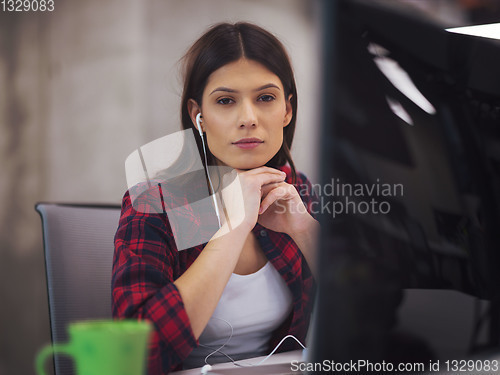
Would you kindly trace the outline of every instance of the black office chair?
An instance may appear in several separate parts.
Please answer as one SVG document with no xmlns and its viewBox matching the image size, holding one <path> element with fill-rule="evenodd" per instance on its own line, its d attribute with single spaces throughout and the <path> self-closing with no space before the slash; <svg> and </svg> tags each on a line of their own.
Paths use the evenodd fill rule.
<svg viewBox="0 0 500 375">
<path fill-rule="evenodd" d="M 74 321 L 111 318 L 111 272 L 114 247 L 113 240 L 119 222 L 120 206 L 114 206 L 38 203 L 34 208 L 40 213 L 42 220 L 43 236 L 48 294 L 52 343 L 62 343 L 68 341 L 67 324 Z M 54 355 L 55 375 L 69 375 L 74 374 L 72 361 L 68 357 Z"/>
</svg>

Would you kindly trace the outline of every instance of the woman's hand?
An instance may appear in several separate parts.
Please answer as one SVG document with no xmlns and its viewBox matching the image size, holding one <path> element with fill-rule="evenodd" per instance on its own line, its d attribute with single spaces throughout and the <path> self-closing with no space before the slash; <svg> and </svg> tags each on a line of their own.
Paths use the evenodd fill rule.
<svg viewBox="0 0 500 375">
<path fill-rule="evenodd" d="M 319 233 L 319 224 L 309 213 L 295 187 L 284 182 L 267 185 L 263 189 L 263 198 L 259 214 L 258 222 L 265 227 L 274 231 L 286 233 L 292 238 L 299 248 L 304 256 L 313 274 L 316 275 L 317 263 L 316 259 L 317 255 L 317 240 Z"/>
<path fill-rule="evenodd" d="M 222 194 L 227 221 L 230 223 L 229 227 L 235 227 L 241 225 L 249 232 L 257 222 L 271 230 L 288 234 L 296 243 L 303 254 L 313 273 L 316 274 L 316 243 L 319 230 L 319 224 L 308 212 L 302 200 L 295 187 L 285 182 L 286 174 L 278 170 L 267 167 L 261 167 L 247 171 L 236 170 L 237 176 L 233 175 L 225 176 L 223 180 L 223 189 Z"/>
<path fill-rule="evenodd" d="M 228 174 L 223 177 L 223 186 L 222 193 L 223 205 L 225 210 L 226 222 L 229 228 L 233 228 L 237 226 L 243 225 L 250 231 L 255 225 L 259 216 L 259 210 L 262 198 L 267 190 L 266 186 L 274 186 L 273 184 L 283 183 L 286 177 L 285 173 L 275 169 L 264 166 L 247 171 L 237 170 L 233 171 L 238 175 Z"/>
<path fill-rule="evenodd" d="M 286 233 L 292 237 L 309 229 L 309 227 L 314 220 L 307 210 L 299 194 L 294 186 L 285 182 L 280 182 L 267 185 L 263 187 L 263 199 L 260 206 L 258 222 L 265 227 L 277 232 L 281 232 Z"/>
</svg>

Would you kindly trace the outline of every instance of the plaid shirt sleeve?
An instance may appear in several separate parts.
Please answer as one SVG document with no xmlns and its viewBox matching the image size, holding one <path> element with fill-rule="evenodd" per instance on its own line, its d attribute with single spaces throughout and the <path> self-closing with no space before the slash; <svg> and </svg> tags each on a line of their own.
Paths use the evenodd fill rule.
<svg viewBox="0 0 500 375">
<path fill-rule="evenodd" d="M 193 334 L 188 317 L 178 290 L 173 282 L 178 275 L 179 265 L 179 257 L 171 233 L 171 229 L 164 215 L 155 210 L 153 203 L 134 201 L 133 207 L 129 191 L 123 199 L 121 216 L 115 238 L 115 248 L 112 277 L 112 313 L 115 318 L 131 318 L 150 321 L 155 327 L 149 350 L 148 374 L 165 374 L 172 370 L 179 369 L 182 362 L 198 344 Z M 154 194 L 149 194 L 149 199 L 155 200 Z"/>
<path fill-rule="evenodd" d="M 301 252 L 302 269 L 301 276 L 303 287 L 302 297 L 304 308 L 304 332 L 307 333 L 310 317 L 313 309 L 314 299 L 316 291 L 316 284 L 311 271 L 304 257 Z M 319 202 L 319 198 L 315 192 L 311 183 L 304 174 L 300 173 L 299 172 L 297 180 L 301 182 L 297 187 L 305 206 L 306 206 L 307 210 L 313 218 L 318 219 L 315 211 L 316 207 Z"/>
</svg>

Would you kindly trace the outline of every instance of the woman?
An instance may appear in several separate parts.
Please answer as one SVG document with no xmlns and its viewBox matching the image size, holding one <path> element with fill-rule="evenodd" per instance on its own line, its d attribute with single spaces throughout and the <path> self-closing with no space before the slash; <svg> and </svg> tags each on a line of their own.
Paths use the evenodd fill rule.
<svg viewBox="0 0 500 375">
<path fill-rule="evenodd" d="M 293 74 L 288 57 L 281 43 L 270 33 L 254 25 L 246 23 L 224 24 L 213 26 L 194 44 L 185 56 L 185 81 L 181 107 L 183 128 L 197 131 L 199 123 L 207 148 L 208 164 L 236 169 L 244 201 L 220 207 L 221 212 L 238 224 L 228 229 L 225 222 L 220 229 L 225 235 L 214 235 L 208 243 L 178 252 L 167 216 L 154 210 L 135 210 L 128 191 L 123 198 L 122 214 L 115 238 L 115 252 L 113 266 L 113 313 L 115 317 L 148 319 L 155 325 L 155 332 L 150 349 L 149 374 L 165 374 L 172 370 L 203 365 L 205 357 L 216 349 L 232 335 L 231 339 L 221 351 L 239 359 L 265 354 L 287 334 L 292 334 L 303 342 L 307 331 L 312 296 L 314 263 L 314 239 L 319 225 L 310 214 L 312 198 L 309 194 L 299 195 L 299 191 L 311 192 L 309 181 L 301 174 L 296 174 L 290 151 L 296 120 L 297 96 Z M 280 349 L 296 349 L 295 343 L 287 341 Z M 210 357 L 216 361 L 227 360 L 220 352 Z M 202 154 L 204 145 L 199 137 L 197 146 Z"/>
</svg>

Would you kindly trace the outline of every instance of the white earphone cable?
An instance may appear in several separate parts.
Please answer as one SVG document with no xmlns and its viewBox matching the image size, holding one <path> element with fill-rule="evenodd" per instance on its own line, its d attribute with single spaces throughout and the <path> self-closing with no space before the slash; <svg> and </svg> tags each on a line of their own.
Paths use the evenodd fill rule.
<svg viewBox="0 0 500 375">
<path fill-rule="evenodd" d="M 238 363 L 228 355 L 221 351 L 227 344 L 233 336 L 234 330 L 232 325 L 226 320 L 221 318 L 213 317 L 226 323 L 230 328 L 231 332 L 228 338 L 219 348 L 215 349 L 209 346 L 199 343 L 200 346 L 214 351 L 209 354 L 205 357 L 205 362 L 207 366 L 211 367 L 207 359 L 216 353 L 220 353 L 226 357 L 235 365 L 239 367 L 248 367 L 259 366 L 272 356 L 285 340 L 289 338 L 293 338 L 303 349 L 306 349 L 304 345 L 293 335 L 288 335 L 283 338 L 276 346 L 269 355 L 268 355 L 259 362 L 257 363 L 246 364 L 242 364 Z M 210 186 L 215 209 L 217 217 L 218 217 L 219 227 L 221 227 L 220 215 L 216 199 L 215 194 L 208 167 L 207 156 L 203 134 L 201 127 L 199 123 L 201 114 L 197 114 L 196 120 L 203 147 L 206 170 Z M 203 371 L 201 372 L 206 374 L 207 370 Z"/>
<path fill-rule="evenodd" d="M 222 321 L 226 323 L 230 328 L 231 332 L 228 338 L 227 339 L 219 348 L 215 349 L 215 351 L 214 348 L 200 343 L 200 346 L 208 349 L 214 350 L 213 352 L 212 352 L 205 357 L 205 363 L 208 364 L 208 358 L 216 353 L 219 353 L 225 356 L 229 359 L 231 360 L 233 359 L 226 354 L 222 352 L 221 351 L 231 339 L 233 335 L 234 331 L 233 327 L 232 326 L 229 322 L 224 319 L 212 316 L 213 319 L 217 319 Z"/>
<path fill-rule="evenodd" d="M 215 194 L 217 193 L 214 190 L 213 183 L 212 183 L 209 171 L 207 158 L 207 154 L 203 137 L 203 133 L 201 129 L 201 127 L 199 123 L 201 115 L 202 114 L 198 114 L 196 119 L 199 132 L 202 142 L 203 149 L 204 153 L 204 157 L 206 169 L 207 174 L 211 190 L 211 193 L 217 217 L 218 218 L 219 228 L 222 226 L 220 216 L 220 214 Z"/>
<path fill-rule="evenodd" d="M 257 363 L 243 364 L 237 362 L 227 354 L 221 351 L 227 344 L 231 339 L 233 335 L 234 331 L 233 327 L 229 322 L 222 318 L 212 317 L 212 318 L 220 320 L 226 323 L 230 327 L 231 331 L 230 335 L 228 338 L 219 348 L 215 349 L 209 346 L 200 343 L 200 346 L 205 348 L 215 350 L 209 354 L 205 357 L 205 361 L 206 365 L 210 365 L 208 362 L 208 358 L 216 353 L 220 353 L 229 359 L 235 366 L 242 367 L 250 367 L 259 366 L 272 356 L 285 340 L 289 338 L 293 338 L 303 349 L 307 349 L 296 337 L 292 335 L 288 335 L 282 338 L 282 339 L 271 352 L 271 353 Z"/>
</svg>

